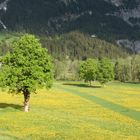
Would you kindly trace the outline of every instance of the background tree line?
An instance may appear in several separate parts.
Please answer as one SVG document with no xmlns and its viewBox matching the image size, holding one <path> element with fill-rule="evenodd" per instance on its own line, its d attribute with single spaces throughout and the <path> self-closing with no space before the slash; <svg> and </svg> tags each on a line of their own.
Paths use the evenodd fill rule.
<svg viewBox="0 0 140 140">
<path fill-rule="evenodd" d="M 121 58 L 116 61 L 115 68 L 115 80 L 118 80 L 122 82 L 136 82 L 140 81 L 140 55 L 134 55 L 125 59 L 121 59 Z"/>
<path fill-rule="evenodd" d="M 130 56 L 126 58 L 110 59 L 95 59 L 79 60 L 72 60 L 68 58 L 64 60 L 54 60 L 55 75 L 54 73 L 54 75 L 56 80 L 79 80 L 83 79 L 86 81 L 92 81 L 97 80 L 101 82 L 101 83 L 105 83 L 111 80 L 117 80 L 121 82 L 140 82 L 140 62 L 139 64 L 140 59 L 140 55 L 139 54 L 137 55 Z M 83 75 L 86 74 L 88 75 Z M 102 75 L 105 74 L 107 75 Z"/>
</svg>

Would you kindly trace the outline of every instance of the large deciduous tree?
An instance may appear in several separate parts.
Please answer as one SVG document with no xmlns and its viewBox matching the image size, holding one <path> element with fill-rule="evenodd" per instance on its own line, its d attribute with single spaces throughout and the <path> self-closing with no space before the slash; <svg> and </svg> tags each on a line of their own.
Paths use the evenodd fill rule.
<svg viewBox="0 0 140 140">
<path fill-rule="evenodd" d="M 118 81 L 124 82 L 131 81 L 132 77 L 131 79 L 132 75 L 132 72 L 131 59 L 118 59 L 115 65 L 115 80 L 120 80 Z"/>
<path fill-rule="evenodd" d="M 53 71 L 52 60 L 46 49 L 42 47 L 39 41 L 35 36 L 27 34 L 26 34 L 19 39 L 13 43 L 12 50 L 12 51 L 3 56 L 1 60 L 2 65 L 0 71 L 0 80 L 1 84 L 0 85 L 9 89 L 10 93 L 20 93 L 24 95 L 24 111 L 27 112 L 29 111 L 29 101 L 31 93 L 36 93 L 37 88 L 44 87 L 45 85 L 48 89 L 52 86 L 53 78 Z"/>
<path fill-rule="evenodd" d="M 98 71 L 97 80 L 102 84 L 104 84 L 108 82 L 113 80 L 114 78 L 114 67 L 112 63 L 111 64 L 110 60 L 103 58 L 105 59 L 101 59 L 98 64 Z"/>
<path fill-rule="evenodd" d="M 90 82 L 90 84 L 91 86 L 91 82 L 95 80 L 96 80 L 97 76 L 98 65 L 96 64 L 98 64 L 96 60 L 92 59 L 87 59 L 89 60 L 84 61 L 81 63 L 79 72 L 80 78 L 85 80 L 85 82 Z"/>
</svg>

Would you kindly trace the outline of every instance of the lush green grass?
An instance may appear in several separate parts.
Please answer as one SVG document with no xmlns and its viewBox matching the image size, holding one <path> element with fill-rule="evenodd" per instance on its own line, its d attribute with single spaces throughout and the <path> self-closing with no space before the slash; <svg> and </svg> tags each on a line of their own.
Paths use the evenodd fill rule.
<svg viewBox="0 0 140 140">
<path fill-rule="evenodd" d="M 10 32 L 3 32 L 1 33 L 0 34 L 0 43 L 4 41 L 6 43 L 11 43 L 18 38 L 21 34 L 20 33 L 16 33 L 12 32 L 14 33 Z"/>
<path fill-rule="evenodd" d="M 61 82 L 56 82 L 52 90 L 48 91 L 44 90 L 39 90 L 40 94 L 36 95 L 32 95 L 31 100 L 31 109 L 29 113 L 22 112 L 22 96 L 18 95 L 12 96 L 1 91 L 0 98 L 0 140 L 4 140 L 23 139 L 29 140 L 33 139 L 38 140 L 64 140 L 62 139 L 71 140 L 126 140 L 140 140 L 140 84 L 131 84 L 109 83 L 106 87 L 102 88 L 96 84 L 96 86 L 90 87 L 86 87 L 83 83 Z"/>
</svg>

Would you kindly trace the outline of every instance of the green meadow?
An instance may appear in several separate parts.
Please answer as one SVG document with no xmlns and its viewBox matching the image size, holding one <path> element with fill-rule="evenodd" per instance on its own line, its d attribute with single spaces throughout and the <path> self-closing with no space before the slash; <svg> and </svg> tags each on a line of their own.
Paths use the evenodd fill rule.
<svg viewBox="0 0 140 140">
<path fill-rule="evenodd" d="M 93 87 L 89 87 L 83 83 L 77 82 L 55 82 L 53 87 L 51 90 L 47 90 L 43 89 L 38 91 L 38 94 L 32 94 L 30 101 L 30 112 L 26 113 L 22 111 L 23 97 L 22 95 L 12 95 L 5 92 L 1 90 L 0 97 L 0 140 L 140 140 L 140 84 L 131 84 L 127 83 L 125 84 L 117 82 L 110 83 L 105 86 L 101 88 L 97 83 L 93 83 Z"/>
</svg>

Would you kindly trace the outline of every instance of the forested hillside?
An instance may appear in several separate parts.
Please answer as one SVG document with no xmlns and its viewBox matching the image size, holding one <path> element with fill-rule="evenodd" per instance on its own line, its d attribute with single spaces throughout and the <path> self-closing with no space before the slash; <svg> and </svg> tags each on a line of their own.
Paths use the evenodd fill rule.
<svg viewBox="0 0 140 140">
<path fill-rule="evenodd" d="M 54 58 L 55 59 L 61 60 L 65 59 L 69 59 L 73 60 L 76 59 L 80 60 L 88 58 L 98 58 L 105 57 L 113 59 L 118 58 L 124 58 L 132 54 L 132 52 L 128 49 L 118 46 L 112 43 L 110 43 L 97 37 L 94 37 L 87 34 L 82 33 L 78 31 L 74 31 L 76 32 L 72 32 L 60 35 L 56 35 L 47 37 L 43 35 L 44 36 L 38 36 L 43 46 L 47 48 L 49 52 Z M 20 37 L 23 33 L 3 33 L 0 37 L 0 55 L 6 54 L 5 53 L 9 50 L 11 50 L 12 46 L 11 47 L 12 42 Z"/>
<path fill-rule="evenodd" d="M 85 59 L 90 57 L 91 58 L 100 58 L 102 57 L 113 58 L 111 59 L 116 58 L 122 57 L 122 58 L 126 57 L 131 54 L 130 51 L 119 46 L 107 42 L 96 37 L 89 36 L 89 35 L 78 32 L 72 32 L 62 35 L 56 35 L 51 37 L 45 38 L 42 37 L 41 41 L 42 41 L 44 47 L 48 48 L 49 52 L 57 59 L 61 59 L 60 60 L 65 58 L 76 59 Z"/>
</svg>

